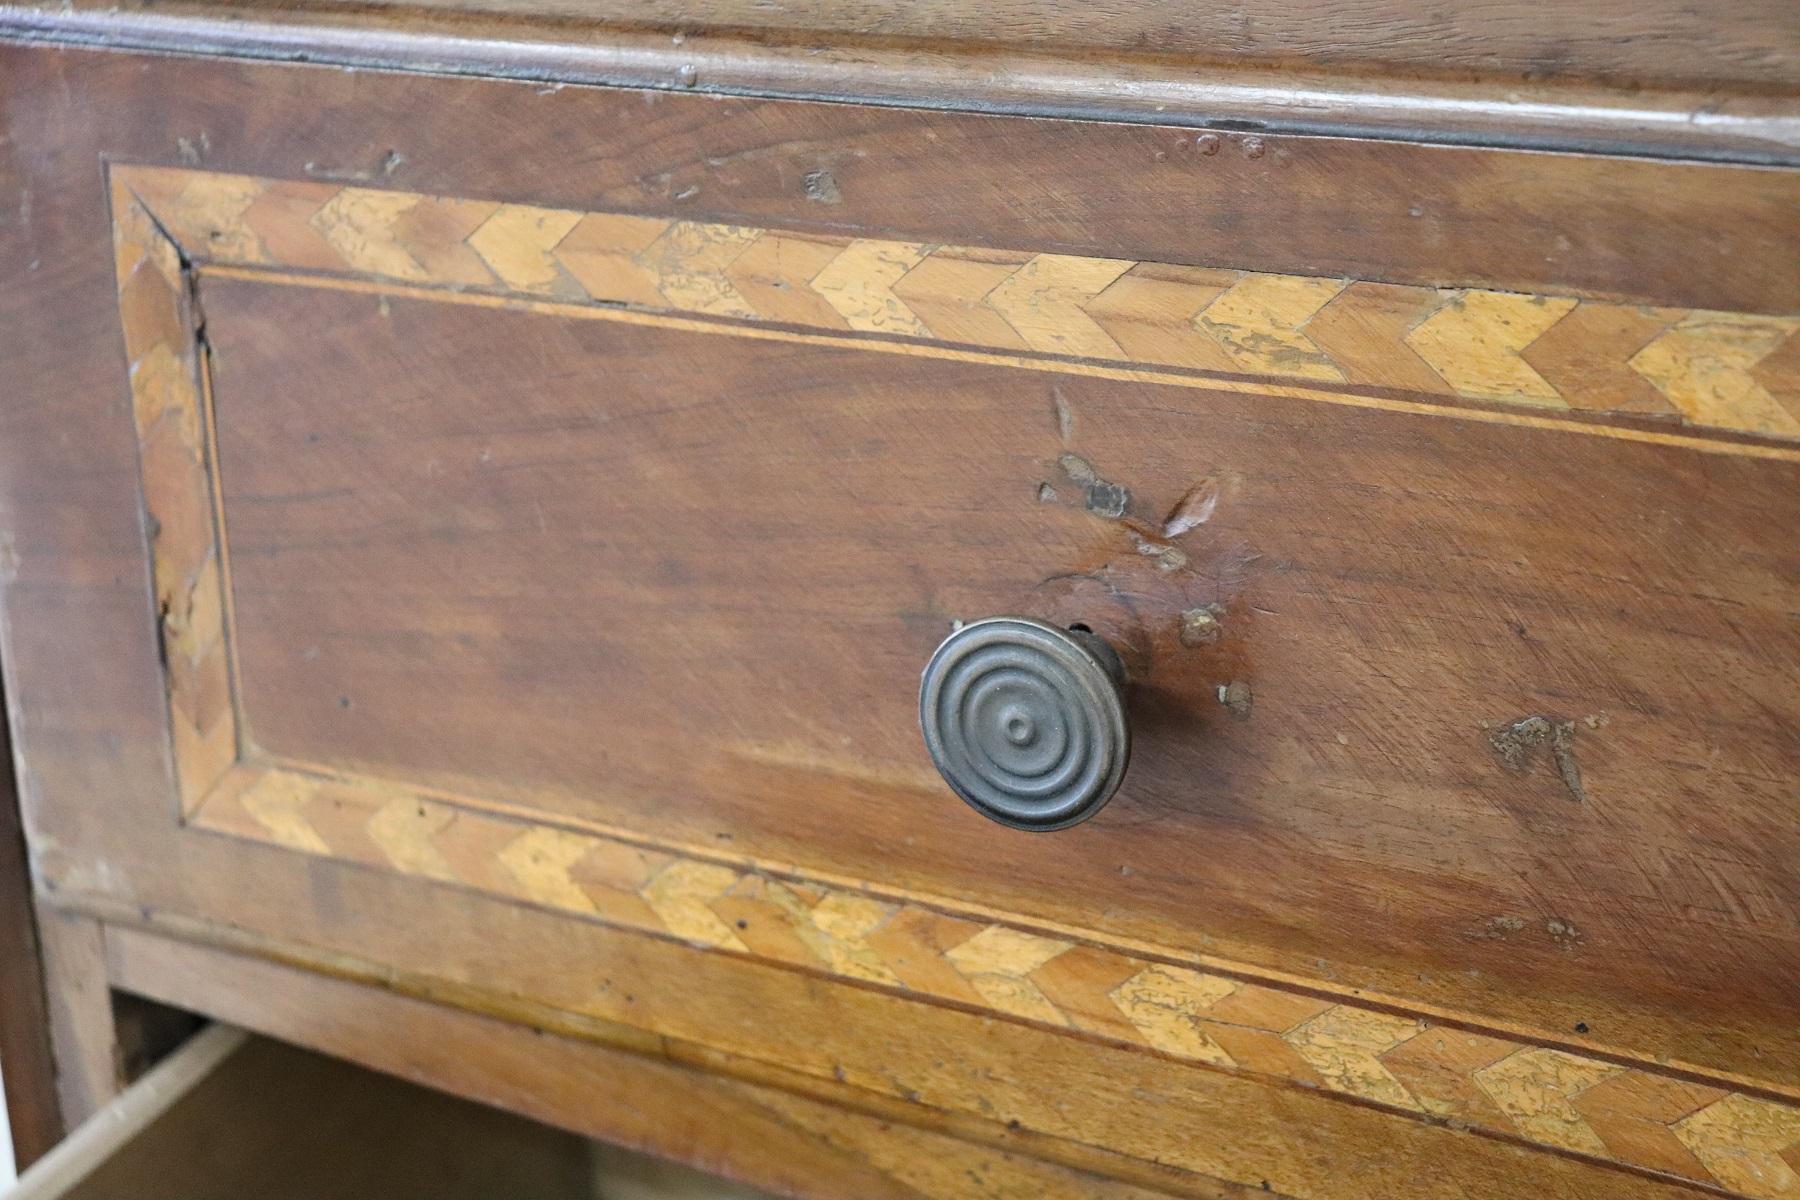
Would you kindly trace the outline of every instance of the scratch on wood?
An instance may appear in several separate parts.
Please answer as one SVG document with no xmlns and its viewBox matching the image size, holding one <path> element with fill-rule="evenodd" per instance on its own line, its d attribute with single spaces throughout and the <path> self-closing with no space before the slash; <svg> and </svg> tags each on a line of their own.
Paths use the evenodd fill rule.
<svg viewBox="0 0 1800 1200">
<path fill-rule="evenodd" d="M 1565 949 L 1571 949 L 1580 944 L 1582 940 L 1581 932 L 1573 922 L 1561 917 L 1550 917 L 1545 921 L 1545 931 L 1558 946 Z"/>
<path fill-rule="evenodd" d="M 1160 540 L 1145 537 L 1133 527 L 1127 531 L 1138 553 L 1148 558 L 1154 559 L 1160 570 L 1167 571 L 1180 570 L 1188 565 L 1188 558 L 1185 552 L 1175 546 L 1166 544 Z"/>
<path fill-rule="evenodd" d="M 1534 714 L 1517 720 L 1488 735 L 1490 743 L 1503 765 L 1516 773 L 1524 773 L 1529 767 L 1534 750 L 1547 745 L 1557 773 L 1573 798 L 1584 804 L 1588 799 L 1573 749 L 1575 722 Z"/>
<path fill-rule="evenodd" d="M 1116 520 L 1124 516 L 1130 504 L 1131 494 L 1128 488 L 1101 477 L 1088 460 L 1072 452 L 1066 452 L 1058 457 L 1058 465 L 1070 481 L 1082 489 L 1087 510 L 1097 515 Z"/>
<path fill-rule="evenodd" d="M 1175 538 L 1209 521 L 1216 510 L 1220 495 L 1219 483 L 1212 477 L 1208 476 L 1195 483 L 1170 511 L 1162 526 L 1162 535 L 1167 538 Z"/>
<path fill-rule="evenodd" d="M 1059 436 L 1065 448 L 1072 444 L 1075 431 L 1075 415 L 1072 407 L 1062 392 L 1061 388 L 1053 385 L 1051 391 L 1053 404 Z"/>
</svg>

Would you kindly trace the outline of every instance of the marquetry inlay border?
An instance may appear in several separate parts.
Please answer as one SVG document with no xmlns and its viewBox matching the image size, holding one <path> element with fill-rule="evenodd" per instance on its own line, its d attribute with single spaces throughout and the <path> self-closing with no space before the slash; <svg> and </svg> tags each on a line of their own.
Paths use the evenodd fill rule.
<svg viewBox="0 0 1800 1200">
<path fill-rule="evenodd" d="M 182 252 L 115 175 L 112 192 L 116 276 L 151 550 L 152 571 L 170 710 L 171 737 L 182 811 L 191 812 L 237 758 L 239 749 L 227 630 L 224 548 L 214 478 L 210 407 L 204 394 L 208 377 L 197 334 L 197 303 Z"/>
<path fill-rule="evenodd" d="M 1416 1114 L 1765 1197 L 1800 1197 L 1800 1107 L 1488 1032 L 1476 1032 L 1245 978 L 957 909 L 956 905 L 903 897 L 506 813 L 387 782 L 278 765 L 233 770 L 199 810 L 194 824 L 211 831 L 500 896 L 568 915 L 970 1008 L 1207 1065 L 1275 1078 Z"/>
<path fill-rule="evenodd" d="M 1417 287 L 1372 281 L 758 228 L 658 216 L 576 211 L 314 181 L 289 181 L 185 169 L 122 167 L 114 171 L 196 261 L 279 269 L 591 306 L 620 306 L 828 332 L 1306 385 L 1317 399 L 1357 389 L 1404 395 L 1450 407 L 1474 403 L 1539 412 L 1637 414 L 1684 426 L 1800 438 L 1800 314 L 1761 314 L 1622 304 L 1571 295 L 1532 295 L 1470 287 Z"/>
<path fill-rule="evenodd" d="M 1243 1072 L 1529 1144 L 1769 1200 L 1800 1199 L 1800 1106 L 1731 1085 L 1552 1046 L 1470 1022 L 1403 1013 L 1243 970 L 943 902 L 516 811 L 497 804 L 304 766 L 245 759 L 235 718 L 228 555 L 216 481 L 211 399 L 193 281 L 209 262 L 349 270 L 460 289 L 567 290 L 566 241 L 590 221 L 589 248 L 630 229 L 631 252 L 610 252 L 615 270 L 651 283 L 660 308 L 738 303 L 719 296 L 757 296 L 755 313 L 800 325 L 801 306 L 826 305 L 851 328 L 886 311 L 919 314 L 918 289 L 895 289 L 945 248 L 928 246 L 907 265 L 874 243 L 739 230 L 729 257 L 704 227 L 669 236 L 680 221 L 556 214 L 333 185 L 283 184 L 185 170 L 114 169 L 114 233 L 121 313 L 150 536 L 181 818 L 191 828 L 461 888 L 585 920 L 1133 1048 L 1204 1068 Z M 1005 266 L 1004 280 L 1072 269 L 1034 259 L 956 250 L 941 265 L 952 274 Z M 811 298 L 771 300 L 727 271 L 760 245 L 768 279 L 809 280 Z M 1006 300 L 961 314 L 1026 341 L 1050 338 L 1049 327 L 1006 311 Z M 863 262 L 874 283 L 818 288 Z M 1287 282 L 1257 283 L 1242 295 L 1279 295 Z M 1160 284 L 1187 270 L 1159 268 L 1136 277 Z M 608 275 L 589 260 L 585 296 Z M 1145 264 L 1123 264 L 1098 297 Z M 1215 304 L 1252 278 L 1243 274 L 1218 289 Z M 1070 292 L 1056 292 L 1041 313 L 1062 311 Z M 564 226 L 537 259 L 526 252 Z M 1649 344 L 1675 335 L 1674 317 Z M 949 319 L 924 305 L 937 330 Z M 713 293 L 720 270 L 732 290 Z M 649 290 L 622 302 L 651 303 Z"/>
</svg>

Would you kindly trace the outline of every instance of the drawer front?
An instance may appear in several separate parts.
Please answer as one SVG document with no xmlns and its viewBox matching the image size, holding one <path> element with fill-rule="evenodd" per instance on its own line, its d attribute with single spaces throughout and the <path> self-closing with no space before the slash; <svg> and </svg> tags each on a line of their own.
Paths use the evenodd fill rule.
<svg viewBox="0 0 1800 1200">
<path fill-rule="evenodd" d="M 10 50 L 27 211 L 7 347 L 26 380 L 0 474 L 15 527 L 7 563 L 8 664 L 39 872 L 66 903 L 249 935 L 466 996 L 505 996 L 1222 1178 L 1309 1196 L 1380 1147 L 1410 1177 L 1440 1157 L 1552 1195 L 1702 1184 L 1762 1197 L 1799 1194 L 1800 862 L 1795 520 L 1800 520 L 1800 176 L 1782 170 L 1006 118 Z M 1087 626 L 1118 648 L 1128 673 L 1133 762 L 1117 799 L 1085 825 L 1037 835 L 983 821 L 938 779 L 917 728 L 919 671 L 954 623 L 1002 613 Z M 995 1036 L 1044 1080 L 945 1063 Z M 1191 1125 L 1201 1111 L 1292 1145 L 1225 1149 Z M 1136 1071 L 1188 1102 L 1134 1119 Z M 1067 1114 L 1081 1070 L 1102 1090 L 1080 1118 Z"/>
</svg>

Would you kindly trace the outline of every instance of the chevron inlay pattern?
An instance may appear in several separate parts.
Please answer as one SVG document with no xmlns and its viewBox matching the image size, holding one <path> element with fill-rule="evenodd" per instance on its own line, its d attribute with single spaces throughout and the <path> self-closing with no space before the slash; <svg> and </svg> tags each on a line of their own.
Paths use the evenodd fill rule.
<svg viewBox="0 0 1800 1200">
<path fill-rule="evenodd" d="M 283 181 L 192 170 L 120 166 L 113 173 L 191 256 L 202 261 L 326 273 L 590 304 L 616 305 L 1115 362 L 1339 385 L 1368 385 L 1436 398 L 1661 416 L 1703 427 L 1800 438 L 1800 317 L 1634 306 L 1573 297 L 1443 288 L 772 230 L 661 217 L 570 211 L 308 181 Z"/>
<path fill-rule="evenodd" d="M 237 757 L 236 726 L 229 673 L 223 576 L 214 513 L 203 388 L 188 281 L 175 247 L 159 232 L 148 213 L 115 183 L 115 265 L 146 506 L 151 518 L 154 576 L 183 811 L 191 811 Z"/>
<path fill-rule="evenodd" d="M 1503 1037 L 1466 1031 L 1128 954 L 1118 949 L 829 885 L 483 811 L 372 780 L 240 767 L 233 770 L 193 819 L 203 829 L 479 890 L 590 919 L 968 1006 L 1159 1051 L 1172 1057 L 1260 1074 L 1711 1184 L 1758 1198 L 1800 1198 L 1800 1108 Z"/>
</svg>

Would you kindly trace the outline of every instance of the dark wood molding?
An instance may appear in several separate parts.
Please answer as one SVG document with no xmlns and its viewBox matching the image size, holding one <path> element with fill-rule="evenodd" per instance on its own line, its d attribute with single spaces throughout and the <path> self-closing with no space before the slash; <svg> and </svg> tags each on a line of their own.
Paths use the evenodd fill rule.
<svg viewBox="0 0 1800 1200">
<path fill-rule="evenodd" d="M 241 8 L 178 2 L 147 11 L 132 6 L 65 10 L 0 4 L 0 39 L 575 84 L 801 99 L 1260 132 L 1359 136 L 1446 144 L 1575 151 L 1776 165 L 1800 163 L 1800 115 L 1789 96 L 1746 92 L 1619 89 L 1585 82 L 1422 77 L 1222 65 L 1125 54 L 1080 57 L 1012 48 L 768 41 L 724 34 L 673 36 L 658 32 L 456 13 L 406 14 L 394 8 L 334 12 L 283 7 L 275 19 L 246 19 Z"/>
<path fill-rule="evenodd" d="M 1362 0 L 1350 11 L 1314 0 L 997 0 L 973 5 L 954 0 L 692 0 L 206 0 L 215 12 L 285 20 L 296 13 L 317 14 L 334 23 L 358 24 L 377 16 L 403 27 L 444 30 L 468 23 L 512 22 L 562 30 L 571 40 L 635 30 L 666 40 L 723 35 L 762 41 L 918 51 L 949 47 L 978 54 L 1010 49 L 1082 60 L 1157 56 L 1169 64 L 1221 64 L 1271 70 L 1383 75 L 1395 78 L 1484 79 L 1508 84 L 1593 81 L 1623 89 L 1697 89 L 1790 96 L 1800 35 L 1785 0 L 1722 0 L 1700 7 L 1687 0 L 1593 0 L 1578 8 L 1512 0 L 1444 0 L 1427 7 L 1405 0 Z M 164 7 L 153 0 L 36 2 L 38 7 L 126 11 Z"/>
</svg>

